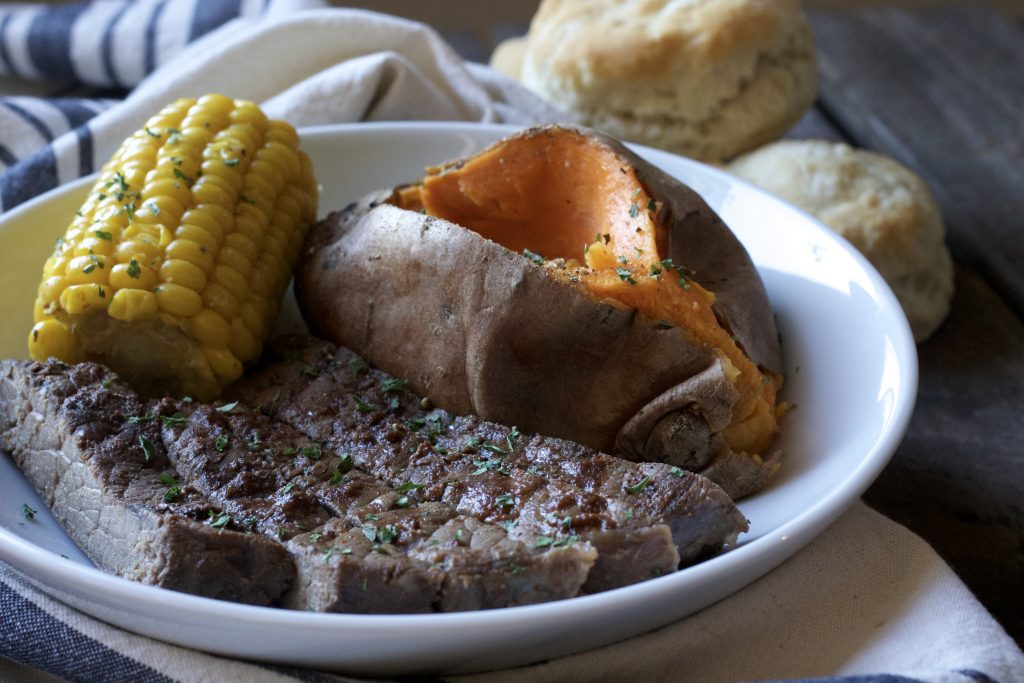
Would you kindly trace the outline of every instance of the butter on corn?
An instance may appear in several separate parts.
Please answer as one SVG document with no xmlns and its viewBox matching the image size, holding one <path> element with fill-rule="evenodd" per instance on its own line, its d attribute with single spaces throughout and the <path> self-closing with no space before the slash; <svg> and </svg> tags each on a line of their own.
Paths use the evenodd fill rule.
<svg viewBox="0 0 1024 683">
<path fill-rule="evenodd" d="M 123 143 L 103 169 L 87 199 L 46 262 L 35 305 L 35 323 L 27 340 L 32 359 L 53 357 L 69 362 L 93 360 L 107 364 L 147 393 L 190 395 L 208 399 L 242 374 L 243 365 L 256 359 L 279 307 L 305 235 L 317 216 L 317 186 L 308 157 L 298 147 L 298 135 L 288 123 L 268 119 L 254 103 L 208 94 L 198 99 L 181 99 L 166 107 Z"/>
</svg>

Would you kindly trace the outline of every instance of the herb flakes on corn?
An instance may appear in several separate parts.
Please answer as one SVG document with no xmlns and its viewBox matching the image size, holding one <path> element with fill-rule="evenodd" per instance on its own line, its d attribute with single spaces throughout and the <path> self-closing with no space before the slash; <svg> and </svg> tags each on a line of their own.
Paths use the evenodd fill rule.
<svg viewBox="0 0 1024 683">
<path fill-rule="evenodd" d="M 32 359 L 54 357 L 67 362 L 93 360 L 107 364 L 149 394 L 191 394 L 207 399 L 241 375 L 243 365 L 256 359 L 275 316 L 305 235 L 317 216 L 317 186 L 308 157 L 298 147 L 298 135 L 288 123 L 268 119 L 254 103 L 208 94 L 198 99 L 181 99 L 166 107 L 123 143 L 103 169 L 90 194 L 45 265 L 28 342 Z"/>
</svg>

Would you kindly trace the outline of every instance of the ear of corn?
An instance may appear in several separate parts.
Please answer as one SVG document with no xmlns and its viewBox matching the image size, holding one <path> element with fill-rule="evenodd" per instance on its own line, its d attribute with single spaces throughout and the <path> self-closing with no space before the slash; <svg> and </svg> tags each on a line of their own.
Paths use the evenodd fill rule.
<svg viewBox="0 0 1024 683">
<path fill-rule="evenodd" d="M 316 218 L 317 188 L 309 159 L 298 147 L 298 135 L 288 123 L 268 119 L 254 103 L 209 94 L 197 100 L 183 98 L 169 105 L 126 141 L 103 168 L 88 197 L 45 265 L 35 307 L 35 324 L 29 336 L 30 356 L 40 361 L 52 356 L 71 363 L 86 359 L 102 361 L 150 393 L 182 393 L 207 398 L 240 375 L 244 364 L 256 359 L 277 311 L 305 234 Z"/>
</svg>

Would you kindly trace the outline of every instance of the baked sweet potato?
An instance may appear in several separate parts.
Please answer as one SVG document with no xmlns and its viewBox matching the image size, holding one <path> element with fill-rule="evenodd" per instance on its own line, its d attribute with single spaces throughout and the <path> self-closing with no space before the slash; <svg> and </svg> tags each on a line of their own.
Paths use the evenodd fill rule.
<svg viewBox="0 0 1024 683">
<path fill-rule="evenodd" d="M 696 192 L 606 136 L 584 129 L 546 126 L 514 134 L 470 158 L 431 168 L 420 183 L 375 193 L 330 216 L 312 231 L 295 281 L 303 316 L 315 332 L 357 351 L 374 365 L 400 378 L 441 407 L 572 440 L 635 460 L 663 461 L 707 475 L 737 498 L 761 489 L 778 466 L 780 454 L 771 449 L 778 427 L 776 396 L 782 380 L 778 335 L 764 287 L 745 249 Z"/>
</svg>

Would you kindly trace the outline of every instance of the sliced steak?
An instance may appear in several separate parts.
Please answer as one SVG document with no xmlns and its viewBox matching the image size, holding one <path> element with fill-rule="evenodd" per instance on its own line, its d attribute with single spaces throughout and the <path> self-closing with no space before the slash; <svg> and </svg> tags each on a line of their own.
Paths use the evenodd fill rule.
<svg viewBox="0 0 1024 683">
<path fill-rule="evenodd" d="M 215 598 L 257 604 L 271 604 L 287 589 L 294 576 L 293 561 L 282 546 L 266 538 L 220 528 L 220 511 L 195 492 L 178 487 L 152 419 L 130 420 L 131 416 L 145 416 L 140 400 L 105 368 L 91 363 L 69 366 L 52 361 L 45 364 L 0 360 L 0 447 L 10 451 L 28 479 L 40 493 L 68 534 L 101 569 L 144 583 Z"/>
<path fill-rule="evenodd" d="M 513 539 L 504 527 L 475 523 L 446 502 L 420 502 L 414 485 L 392 487 L 353 467 L 353 459 L 314 441 L 290 427 L 239 405 L 207 406 L 162 399 L 151 410 L 162 426 L 162 443 L 185 484 L 195 488 L 231 516 L 230 524 L 284 541 L 297 562 L 297 580 L 283 601 L 286 606 L 327 611 L 372 612 L 420 612 L 494 608 L 571 597 L 579 592 L 597 555 L 585 542 L 557 549 L 530 539 Z"/>
<path fill-rule="evenodd" d="M 269 346 L 267 362 L 229 390 L 232 394 L 339 453 L 349 453 L 357 466 L 394 486 L 414 482 L 419 500 L 444 502 L 478 520 L 506 525 L 512 538 L 522 538 L 543 546 L 564 547 L 586 541 L 598 551 L 598 557 L 583 590 L 596 591 L 632 583 L 677 568 L 730 545 L 747 524 L 727 495 L 703 477 L 661 464 L 635 464 L 557 439 L 520 435 L 518 431 L 471 417 L 455 417 L 430 407 L 406 390 L 402 381 L 371 369 L 352 352 L 309 337 L 294 336 L 277 339 Z"/>
</svg>

